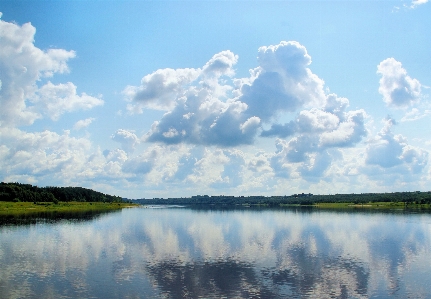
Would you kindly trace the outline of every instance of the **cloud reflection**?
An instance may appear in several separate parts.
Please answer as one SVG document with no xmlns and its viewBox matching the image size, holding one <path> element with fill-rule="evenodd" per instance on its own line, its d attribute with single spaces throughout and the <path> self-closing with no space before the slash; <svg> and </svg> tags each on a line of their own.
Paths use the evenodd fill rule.
<svg viewBox="0 0 431 299">
<path fill-rule="evenodd" d="M 145 298 L 152 297 L 175 298 L 301 298 L 308 297 L 331 298 L 367 298 L 371 296 L 396 297 L 425 297 L 431 290 L 425 278 L 431 267 L 429 256 L 431 245 L 431 218 L 429 214 L 360 213 L 345 213 L 299 210 L 257 210 L 249 209 L 228 211 L 179 209 L 132 209 L 99 218 L 91 222 L 46 224 L 0 229 L 0 261 L 2 268 L 0 275 L 2 294 L 6 297 L 88 297 L 109 298 L 128 297 Z"/>
</svg>

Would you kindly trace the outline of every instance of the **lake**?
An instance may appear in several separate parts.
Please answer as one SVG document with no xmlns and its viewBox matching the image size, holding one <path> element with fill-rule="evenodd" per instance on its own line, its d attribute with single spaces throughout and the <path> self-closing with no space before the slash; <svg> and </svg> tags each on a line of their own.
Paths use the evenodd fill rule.
<svg viewBox="0 0 431 299">
<path fill-rule="evenodd" d="M 127 209 L 117 212 L 81 218 L 77 216 L 66 219 L 34 219 L 23 224 L 1 224 L 0 231 L 0 298 L 431 298 L 431 214 L 418 211 L 335 211 L 306 208 L 282 208 L 276 209 L 254 208 L 221 209 L 173 207 L 169 208 L 153 207 Z"/>
</svg>

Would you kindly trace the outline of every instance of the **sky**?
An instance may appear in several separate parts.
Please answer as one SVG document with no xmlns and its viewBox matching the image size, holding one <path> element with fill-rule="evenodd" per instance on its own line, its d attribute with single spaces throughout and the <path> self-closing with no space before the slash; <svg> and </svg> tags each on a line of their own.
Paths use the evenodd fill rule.
<svg viewBox="0 0 431 299">
<path fill-rule="evenodd" d="M 0 180 L 44 186 L 79 186 L 128 198 L 188 197 L 194 195 L 289 195 L 302 192 L 317 194 L 417 191 L 431 191 L 430 147 L 431 143 L 431 106 L 430 97 L 431 75 L 431 4 L 426 0 L 350 1 L 103 1 L 18 1 L 0 0 Z"/>
</svg>

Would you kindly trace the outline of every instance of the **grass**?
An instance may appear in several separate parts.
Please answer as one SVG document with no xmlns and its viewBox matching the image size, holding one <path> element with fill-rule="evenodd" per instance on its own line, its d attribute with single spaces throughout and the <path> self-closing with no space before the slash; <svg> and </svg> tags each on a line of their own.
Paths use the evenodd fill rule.
<svg viewBox="0 0 431 299">
<path fill-rule="evenodd" d="M 372 202 L 368 203 L 359 204 L 351 203 L 319 203 L 312 205 L 319 208 L 334 208 L 349 209 L 353 208 L 360 209 L 403 209 L 407 208 L 418 209 L 427 209 L 431 208 L 429 204 L 409 204 L 407 205 L 403 202 Z"/>
<path fill-rule="evenodd" d="M 114 203 L 92 202 L 60 202 L 56 203 L 50 202 L 40 202 L 36 203 L 30 202 L 4 202 L 0 201 L 0 216 L 5 215 L 11 215 L 39 213 L 52 212 L 75 212 L 98 211 L 107 211 L 116 210 L 124 208 L 139 205 L 134 204 L 124 203 Z"/>
</svg>

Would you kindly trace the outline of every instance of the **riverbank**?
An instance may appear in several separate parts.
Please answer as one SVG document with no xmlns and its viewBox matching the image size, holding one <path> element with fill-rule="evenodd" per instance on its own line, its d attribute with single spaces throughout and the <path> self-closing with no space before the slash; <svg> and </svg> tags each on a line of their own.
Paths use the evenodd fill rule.
<svg viewBox="0 0 431 299">
<path fill-rule="evenodd" d="M 317 203 L 311 206 L 319 208 L 344 209 L 353 209 L 351 208 L 358 209 L 431 209 L 431 204 L 420 204 L 400 202 L 371 202 L 369 203 L 362 203 L 358 204 L 354 203 Z"/>
<path fill-rule="evenodd" d="M 116 202 L 112 203 L 94 202 L 60 202 L 56 203 L 50 202 L 40 202 L 36 203 L 30 202 L 8 202 L 0 201 L 0 216 L 4 215 L 19 214 L 43 213 L 46 212 L 75 212 L 98 211 L 102 212 L 107 211 L 117 210 L 130 207 L 136 207 L 141 206 L 137 204 L 125 203 L 120 203 Z"/>
</svg>

